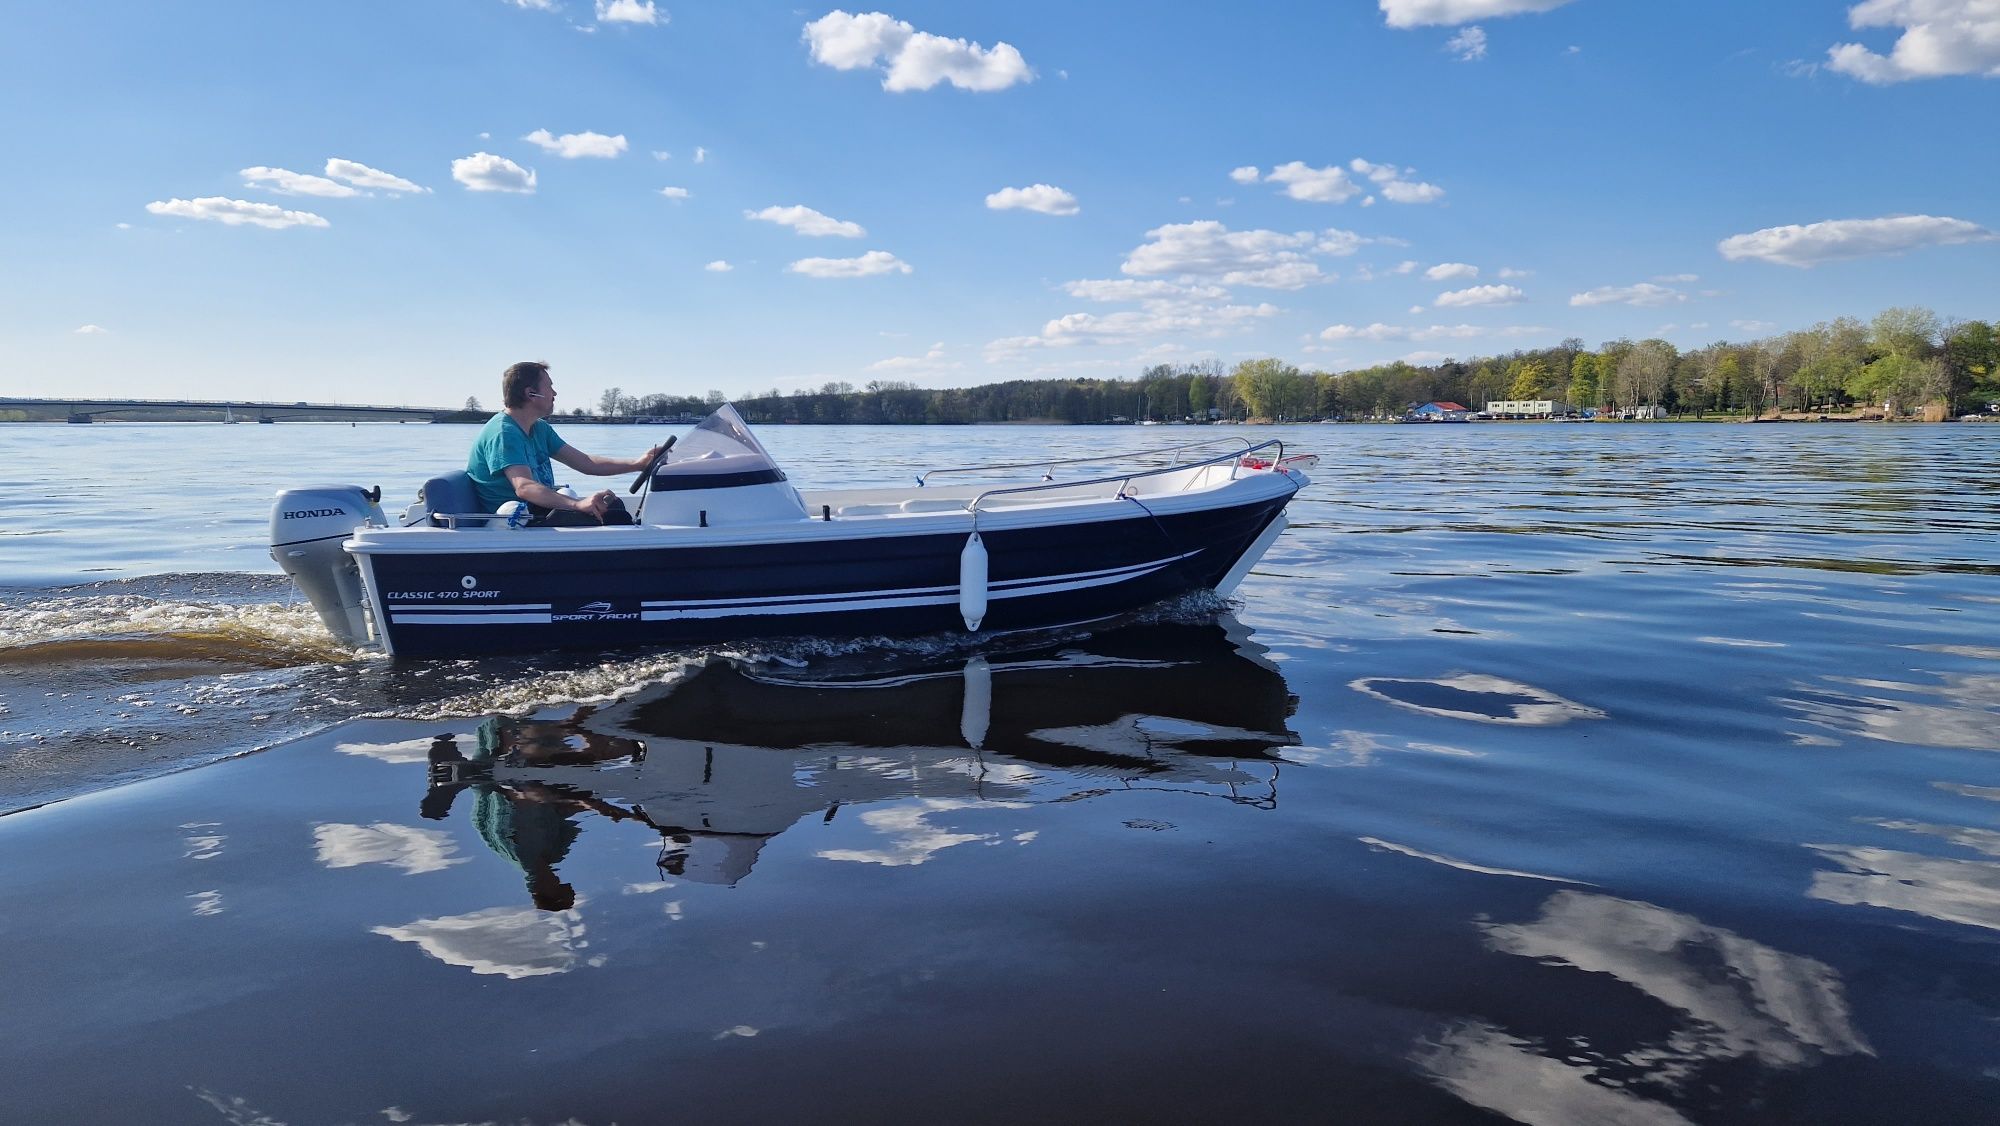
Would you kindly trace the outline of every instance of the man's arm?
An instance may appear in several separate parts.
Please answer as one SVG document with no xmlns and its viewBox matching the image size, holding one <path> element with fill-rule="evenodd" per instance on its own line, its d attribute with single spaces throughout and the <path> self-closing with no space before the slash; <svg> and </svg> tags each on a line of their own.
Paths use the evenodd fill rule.
<svg viewBox="0 0 2000 1126">
<path fill-rule="evenodd" d="M 569 444 L 565 444 L 552 455 L 554 459 L 580 473 L 596 476 L 606 476 L 624 473 L 633 473 L 645 469 L 653 457 L 658 454 L 660 447 L 656 446 L 634 459 L 613 459 L 597 457 L 583 452 Z"/>
<path fill-rule="evenodd" d="M 507 465 L 502 471 L 512 485 L 517 498 L 529 504 L 553 510 L 566 510 L 588 513 L 601 519 L 613 494 L 608 490 L 603 490 L 584 498 L 574 499 L 535 480 L 531 470 L 525 465 Z"/>
</svg>

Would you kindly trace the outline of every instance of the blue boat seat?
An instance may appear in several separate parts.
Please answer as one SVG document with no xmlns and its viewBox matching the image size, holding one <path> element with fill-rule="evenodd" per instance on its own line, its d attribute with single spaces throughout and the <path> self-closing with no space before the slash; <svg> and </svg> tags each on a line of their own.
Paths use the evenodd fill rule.
<svg viewBox="0 0 2000 1126">
<path fill-rule="evenodd" d="M 434 526 L 443 526 L 446 522 L 438 517 L 442 515 L 458 515 L 484 512 L 472 480 L 468 473 L 462 470 L 429 478 L 420 489 L 419 499 Z"/>
</svg>

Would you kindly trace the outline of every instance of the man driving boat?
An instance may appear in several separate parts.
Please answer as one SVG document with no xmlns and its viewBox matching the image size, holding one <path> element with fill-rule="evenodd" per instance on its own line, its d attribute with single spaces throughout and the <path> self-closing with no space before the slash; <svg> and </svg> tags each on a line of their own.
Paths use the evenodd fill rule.
<svg viewBox="0 0 2000 1126">
<path fill-rule="evenodd" d="M 563 441 L 546 419 L 555 412 L 556 392 L 546 363 L 521 361 L 508 367 L 501 378 L 504 410 L 491 418 L 474 441 L 467 466 L 482 506 L 492 512 L 517 499 L 527 506 L 535 526 L 631 525 L 632 518 L 613 491 L 605 488 L 583 498 L 571 497 L 555 488 L 551 459 L 588 476 L 607 476 L 644 470 L 660 451 L 657 446 L 634 459 L 611 459 L 592 456 Z"/>
</svg>

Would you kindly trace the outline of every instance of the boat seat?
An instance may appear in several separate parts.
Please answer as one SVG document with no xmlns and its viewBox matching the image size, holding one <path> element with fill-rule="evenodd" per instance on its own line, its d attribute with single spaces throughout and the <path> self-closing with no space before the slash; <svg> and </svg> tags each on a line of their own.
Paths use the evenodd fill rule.
<svg viewBox="0 0 2000 1126">
<path fill-rule="evenodd" d="M 420 489 L 418 499 L 434 526 L 444 526 L 446 522 L 439 518 L 444 515 L 458 515 L 484 512 L 479 502 L 476 489 L 469 474 L 462 470 L 429 478 Z"/>
</svg>

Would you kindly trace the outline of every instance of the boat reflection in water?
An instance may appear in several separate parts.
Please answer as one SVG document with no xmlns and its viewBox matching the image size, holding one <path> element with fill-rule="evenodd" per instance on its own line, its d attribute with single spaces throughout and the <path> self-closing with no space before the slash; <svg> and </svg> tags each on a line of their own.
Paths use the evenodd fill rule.
<svg viewBox="0 0 2000 1126">
<path fill-rule="evenodd" d="M 532 899 L 546 911 L 568 910 L 577 897 L 555 871 L 580 832 L 578 817 L 589 813 L 648 826 L 662 837 L 661 875 L 731 886 L 749 874 L 766 842 L 807 817 L 831 822 L 844 808 L 900 801 L 1028 804 L 1086 799 L 1116 790 L 1173 790 L 1266 809 L 1276 806 L 1281 748 L 1299 743 L 1286 724 L 1297 703 L 1277 669 L 1231 617 L 1200 624 L 1151 623 L 1092 637 L 967 657 L 839 658 L 796 669 L 718 658 L 686 678 L 608 707 L 584 706 L 566 720 L 490 717 L 469 749 L 441 735 L 430 750 L 431 782 L 421 810 L 431 820 L 447 818 L 463 791 L 474 791 L 473 820 L 489 847 L 522 868 Z"/>
</svg>

